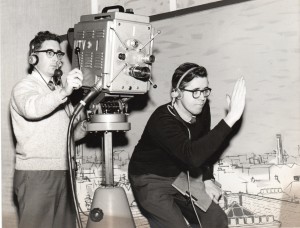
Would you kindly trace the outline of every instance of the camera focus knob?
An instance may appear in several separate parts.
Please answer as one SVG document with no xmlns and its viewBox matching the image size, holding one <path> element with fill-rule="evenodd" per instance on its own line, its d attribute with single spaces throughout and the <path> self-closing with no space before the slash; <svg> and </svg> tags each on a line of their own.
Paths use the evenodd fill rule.
<svg viewBox="0 0 300 228">
<path fill-rule="evenodd" d="M 92 221 L 94 222 L 98 222 L 102 220 L 104 215 L 103 211 L 102 210 L 98 208 L 95 208 L 91 210 L 90 215 L 89 215 Z"/>
</svg>

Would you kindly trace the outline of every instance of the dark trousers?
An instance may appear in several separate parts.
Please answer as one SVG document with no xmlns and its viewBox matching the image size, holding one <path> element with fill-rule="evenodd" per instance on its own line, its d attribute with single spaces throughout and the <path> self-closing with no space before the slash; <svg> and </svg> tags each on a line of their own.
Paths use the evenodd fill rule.
<svg viewBox="0 0 300 228">
<path fill-rule="evenodd" d="M 69 176 L 67 171 L 27 171 L 15 170 L 14 177 L 14 191 L 17 197 L 19 209 L 19 228 L 76 228 L 76 215 L 71 195 L 69 180 Z"/>
<path fill-rule="evenodd" d="M 186 219 L 192 227 L 200 227 L 191 204 L 171 185 L 175 178 L 163 177 L 151 174 L 147 175 L 129 176 L 133 192 L 137 203 L 145 217 L 147 218 L 150 224 L 151 228 L 186 228 L 188 226 L 185 220 Z M 228 220 L 226 215 L 219 205 L 212 203 L 206 212 L 203 211 L 196 206 L 195 207 L 201 222 L 202 228 L 224 228 L 228 227 Z"/>
</svg>

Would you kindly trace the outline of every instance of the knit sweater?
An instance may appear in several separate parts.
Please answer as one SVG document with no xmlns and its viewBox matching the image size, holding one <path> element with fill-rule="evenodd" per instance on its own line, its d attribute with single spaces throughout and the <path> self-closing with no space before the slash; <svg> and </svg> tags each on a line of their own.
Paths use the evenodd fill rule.
<svg viewBox="0 0 300 228">
<path fill-rule="evenodd" d="M 51 91 L 38 73 L 34 71 L 16 84 L 12 91 L 10 107 L 13 129 L 17 141 L 16 146 L 16 163 L 15 168 L 19 170 L 68 170 L 66 148 L 67 150 L 67 131 L 69 122 L 68 111 L 65 105 L 68 99 L 60 94 L 58 89 Z"/>
<path fill-rule="evenodd" d="M 231 129 L 223 119 L 210 131 L 211 120 L 209 103 L 207 102 L 203 108 L 202 112 L 196 117 L 196 123 L 192 124 L 183 121 L 177 113 L 175 109 L 169 104 L 162 105 L 154 111 L 147 123 L 143 133 L 132 155 L 129 166 L 129 172 L 131 175 L 154 174 L 166 177 L 176 177 L 181 171 L 202 169 L 204 180 L 213 178 L 212 169 L 208 173 L 207 168 L 211 165 L 208 162 L 211 156 L 214 155 L 229 133 Z"/>
</svg>

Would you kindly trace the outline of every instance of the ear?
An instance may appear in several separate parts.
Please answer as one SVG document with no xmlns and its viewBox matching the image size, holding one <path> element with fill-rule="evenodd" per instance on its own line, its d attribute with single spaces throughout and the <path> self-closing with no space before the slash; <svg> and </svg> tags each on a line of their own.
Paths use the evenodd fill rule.
<svg viewBox="0 0 300 228">
<path fill-rule="evenodd" d="M 182 99 L 183 95 L 181 90 L 179 89 L 177 89 L 178 94 L 177 98 L 178 100 Z"/>
</svg>

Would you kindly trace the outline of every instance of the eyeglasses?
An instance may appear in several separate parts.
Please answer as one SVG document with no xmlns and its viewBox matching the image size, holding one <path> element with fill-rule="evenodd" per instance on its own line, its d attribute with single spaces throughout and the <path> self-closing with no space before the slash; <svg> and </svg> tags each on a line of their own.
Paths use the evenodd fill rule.
<svg viewBox="0 0 300 228">
<path fill-rule="evenodd" d="M 44 50 L 34 51 L 37 52 L 45 52 L 47 56 L 47 57 L 52 58 L 56 53 L 58 60 L 61 60 L 65 54 L 65 53 L 59 50 L 60 51 L 55 52 L 55 51 L 51 49 L 46 49 L 48 50 Z"/>
<path fill-rule="evenodd" d="M 194 99 L 196 99 L 200 97 L 202 92 L 203 94 L 203 95 L 205 98 L 209 96 L 211 92 L 212 89 L 210 88 L 206 88 L 202 90 L 192 90 L 182 89 L 180 90 L 191 92 Z"/>
</svg>

